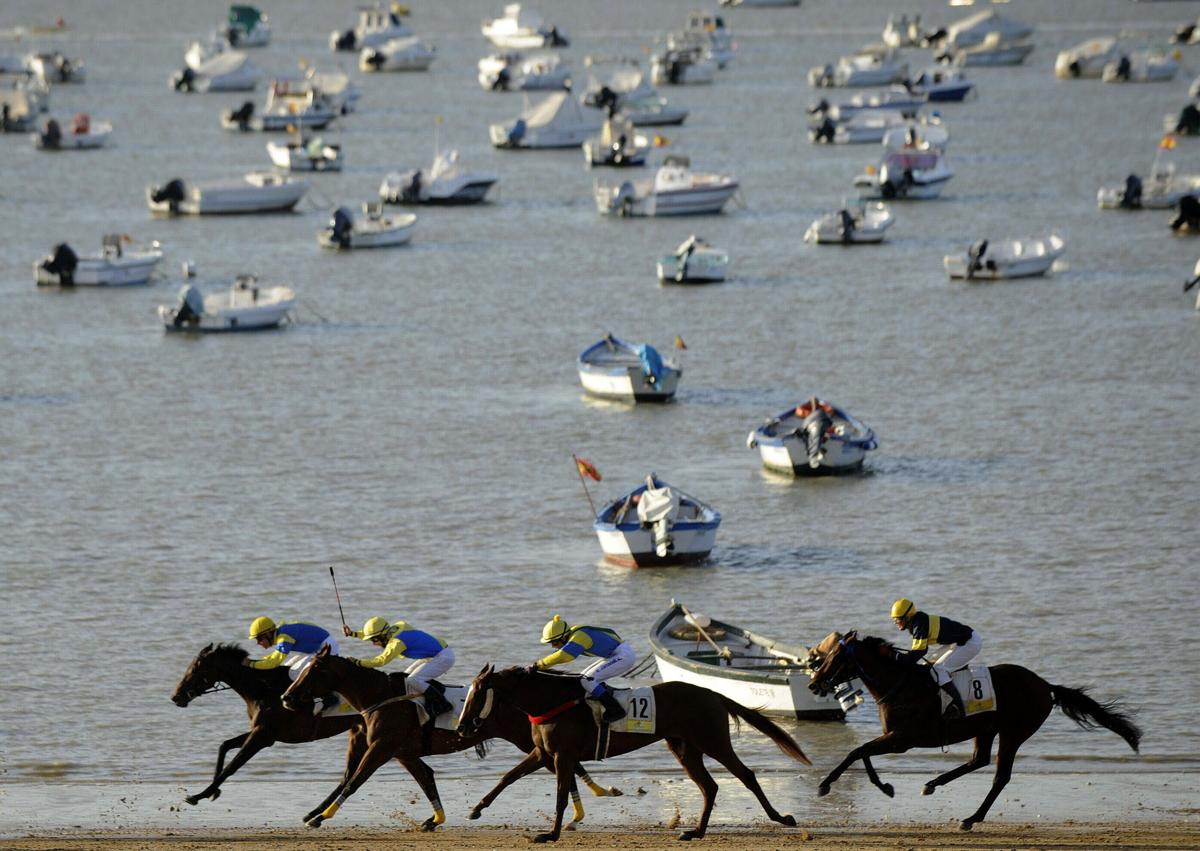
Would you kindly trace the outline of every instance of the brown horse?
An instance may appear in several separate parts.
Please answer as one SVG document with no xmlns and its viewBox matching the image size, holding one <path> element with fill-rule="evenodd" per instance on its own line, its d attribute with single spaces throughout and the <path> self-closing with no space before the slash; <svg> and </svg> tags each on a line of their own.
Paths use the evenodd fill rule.
<svg viewBox="0 0 1200 851">
<path fill-rule="evenodd" d="M 420 757 L 458 752 L 471 747 L 481 748 L 483 743 L 492 738 L 503 738 L 527 753 L 533 748 L 528 720 L 519 712 L 497 708 L 464 733 L 439 729 L 423 730 L 416 708 L 402 686 L 382 671 L 357 666 L 352 660 L 332 655 L 324 648 L 316 655 L 313 662 L 283 694 L 284 705 L 302 705 L 311 701 L 313 696 L 337 692 L 365 718 L 365 746 L 358 754 L 354 766 L 348 764 L 343 782 L 305 818 L 307 825 L 314 828 L 333 816 L 344 802 L 380 767 L 393 757 L 400 762 L 419 784 L 434 810 L 433 815 L 422 824 L 424 830 L 434 830 L 445 818 L 433 771 Z M 581 767 L 576 773 L 597 796 L 618 796 L 622 794 L 618 789 L 599 787 Z M 571 792 L 574 803 L 574 821 L 583 820 L 584 812 L 572 777 Z M 510 772 L 495 790 L 495 794 L 524 775 Z M 524 773 L 530 773 L 540 766 L 535 763 Z"/>
<path fill-rule="evenodd" d="M 704 806 L 698 826 L 679 835 L 682 840 L 704 837 L 718 787 L 702 761 L 705 754 L 718 761 L 754 793 L 770 819 L 793 828 L 796 823 L 792 815 L 782 815 L 770 804 L 752 771 L 744 765 L 731 746 L 729 718 L 743 719 L 774 742 L 784 754 L 806 764 L 811 764 L 797 743 L 769 719 L 719 694 L 688 683 L 673 682 L 654 685 L 656 732 L 652 734 L 611 732 L 607 754 L 613 756 L 637 750 L 662 738 L 703 794 Z M 573 772 L 581 761 L 595 759 L 598 731 L 591 708 L 586 705 L 579 677 L 517 668 L 497 672 L 489 664 L 474 679 L 460 719 L 460 731 L 468 729 L 489 705 L 514 707 L 530 718 L 535 748 L 509 774 L 525 774 L 540 765 L 553 766 L 557 777 L 556 818 L 551 832 L 535 835 L 535 842 L 556 841 L 560 835 L 564 810 Z M 477 805 L 476 812 L 494 800 L 496 789 Z"/>
<path fill-rule="evenodd" d="M 1020 746 L 1039 729 L 1056 705 L 1079 726 L 1088 729 L 1100 726 L 1117 733 L 1137 752 L 1142 733 L 1115 701 L 1101 705 L 1082 690 L 1051 684 L 1024 667 L 1005 664 L 990 667 L 997 709 L 952 720 L 942 719 L 940 692 L 926 666 L 903 663 L 896 658 L 897 650 L 886 640 L 849 633 L 843 636 L 835 632 L 818 646 L 817 655 L 822 659 L 808 687 L 822 696 L 849 679 L 858 679 L 869 689 L 879 708 L 883 735 L 851 751 L 820 785 L 818 794 L 823 796 L 848 766 L 861 759 L 872 783 L 891 798 L 895 792 L 890 784 L 881 783 L 869 759 L 878 754 L 901 753 L 915 747 L 934 748 L 975 738 L 974 756 L 966 763 L 925 783 L 923 794 L 928 795 L 941 786 L 990 763 L 992 743 L 999 736 L 997 767 L 992 787 L 976 812 L 960 824 L 965 831 L 982 820 L 1010 778 L 1015 756 Z"/>
<path fill-rule="evenodd" d="M 222 783 L 261 750 L 279 742 L 291 744 L 315 741 L 351 731 L 347 757 L 347 772 L 365 745 L 362 720 L 358 715 L 324 717 L 313 716 L 310 705 L 307 711 L 295 711 L 281 706 L 280 697 L 291 682 L 286 669 L 258 670 L 242 665 L 249 653 L 239 646 L 224 644 L 218 645 L 208 644 L 198 654 L 186 670 L 171 699 L 177 706 L 184 707 L 201 695 L 221 690 L 220 683 L 232 689 L 245 701 L 252 728 L 220 744 L 213 780 L 202 792 L 184 798 L 191 806 L 206 798 L 217 800 Z M 233 747 L 240 750 L 226 768 L 223 760 Z"/>
</svg>

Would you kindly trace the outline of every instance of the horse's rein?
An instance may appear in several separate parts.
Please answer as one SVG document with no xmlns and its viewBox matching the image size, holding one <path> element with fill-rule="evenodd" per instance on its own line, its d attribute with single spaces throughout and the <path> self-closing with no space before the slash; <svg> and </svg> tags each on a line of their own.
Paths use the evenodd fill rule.
<svg viewBox="0 0 1200 851">
<path fill-rule="evenodd" d="M 205 695 L 231 689 L 232 687 L 227 684 L 215 684 L 204 690 L 189 694 L 189 700 L 194 700 Z"/>
</svg>

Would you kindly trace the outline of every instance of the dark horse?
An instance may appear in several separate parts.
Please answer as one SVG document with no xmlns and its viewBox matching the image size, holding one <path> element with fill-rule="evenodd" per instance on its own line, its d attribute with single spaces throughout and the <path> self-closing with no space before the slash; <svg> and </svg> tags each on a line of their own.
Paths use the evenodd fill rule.
<svg viewBox="0 0 1200 851">
<path fill-rule="evenodd" d="M 907 664 L 896 660 L 896 649 L 886 640 L 849 633 L 843 636 L 835 632 L 820 643 L 816 652 L 822 663 L 812 675 L 811 689 L 822 696 L 849 679 L 860 679 L 878 703 L 883 735 L 851 751 L 821 783 L 818 795 L 828 794 L 831 784 L 854 762 L 861 759 L 872 783 L 891 798 L 895 792 L 890 784 L 881 783 L 869 759 L 880 754 L 904 752 L 914 747 L 936 748 L 972 738 L 976 739 L 972 759 L 924 784 L 923 794 L 932 794 L 935 788 L 989 764 L 993 741 L 999 736 L 997 767 L 992 787 L 976 812 L 960 824 L 965 831 L 982 820 L 1010 778 L 1015 756 L 1020 746 L 1042 726 L 1056 704 L 1078 726 L 1089 729 L 1099 726 L 1115 732 L 1136 751 L 1142 734 L 1115 701 L 1101 705 L 1082 690 L 1051 684 L 1026 668 L 1008 664 L 990 666 L 997 709 L 952 720 L 942 719 L 939 691 L 926 666 Z"/>
<path fill-rule="evenodd" d="M 662 739 L 704 795 L 704 808 L 697 826 L 679 835 L 682 840 L 704 837 L 718 787 L 702 761 L 705 754 L 718 761 L 754 793 L 770 819 L 793 828 L 796 823 L 792 815 L 782 815 L 770 804 L 752 771 L 744 765 L 731 746 L 729 717 L 743 719 L 774 742 L 784 754 L 806 764 L 811 764 L 797 743 L 784 731 L 761 714 L 712 691 L 688 683 L 672 682 L 654 685 L 656 732 L 652 734 L 611 732 L 607 755 L 613 756 L 633 751 Z M 510 771 L 500 786 L 477 804 L 475 813 L 486 807 L 512 775 L 521 776 L 541 765 L 554 767 L 557 778 L 556 816 L 552 832 L 535 835 L 536 843 L 558 840 L 573 772 L 582 761 L 596 758 L 598 730 L 591 708 L 585 704 L 579 677 L 514 668 L 497 672 L 489 664 L 474 679 L 460 719 L 460 731 L 467 730 L 489 705 L 510 706 L 529 716 L 535 746 L 528 756 Z"/>
<path fill-rule="evenodd" d="M 213 780 L 202 792 L 184 798 L 192 806 L 205 798 L 216 799 L 220 794 L 220 785 L 258 752 L 278 742 L 291 744 L 315 741 L 351 731 L 347 760 L 347 771 L 364 745 L 361 717 L 357 715 L 322 717 L 313 716 L 310 705 L 307 711 L 294 711 L 281 706 L 280 697 L 291 682 L 287 669 L 282 667 L 269 670 L 258 670 L 242 665 L 249 653 L 241 647 L 225 644 L 217 645 L 209 644 L 202 649 L 189 666 L 171 698 L 176 705 L 184 707 L 200 695 L 219 690 L 219 684 L 224 683 L 244 699 L 251 724 L 251 730 L 224 741 L 220 746 Z M 225 756 L 231 748 L 239 748 L 238 754 L 224 767 Z"/>
<path fill-rule="evenodd" d="M 445 820 L 433 770 L 419 757 L 459 752 L 471 747 L 479 747 L 490 738 L 504 738 L 526 753 L 533 748 L 528 720 L 518 711 L 498 707 L 464 733 L 439 729 L 423 730 L 411 698 L 394 678 L 379 670 L 360 667 L 348 659 L 332 655 L 324 648 L 283 695 L 284 705 L 302 705 L 312 701 L 312 696 L 337 692 L 365 718 L 365 747 L 359 751 L 352 765 L 348 756 L 347 772 L 341 784 L 305 818 L 307 825 L 314 828 L 333 816 L 344 802 L 380 767 L 393 757 L 415 778 L 435 811 L 421 826 L 426 830 L 433 830 Z M 597 796 L 620 796 L 620 790 L 600 788 L 580 767 L 577 774 Z M 584 819 L 583 808 L 572 779 L 575 822 Z M 521 776 L 510 773 L 492 793 L 496 794 Z M 539 767 L 535 762 L 525 774 Z"/>
</svg>

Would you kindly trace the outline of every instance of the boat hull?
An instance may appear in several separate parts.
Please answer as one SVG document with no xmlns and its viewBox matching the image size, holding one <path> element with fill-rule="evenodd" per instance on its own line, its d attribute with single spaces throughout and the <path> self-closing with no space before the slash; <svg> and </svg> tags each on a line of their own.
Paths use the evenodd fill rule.
<svg viewBox="0 0 1200 851">
<path fill-rule="evenodd" d="M 630 402 L 664 402 L 673 398 L 677 389 L 680 374 L 677 370 L 667 369 L 662 379 L 651 385 L 639 367 L 619 367 L 609 368 L 584 364 L 577 368 L 581 384 L 587 394 L 598 398 Z"/>
<path fill-rule="evenodd" d="M 77 286 L 114 286 L 146 284 L 162 256 L 160 251 L 141 253 L 130 253 L 120 258 L 79 257 L 70 283 Z M 52 286 L 63 284 L 61 276 L 44 269 L 42 260 L 33 265 L 35 281 L 39 285 Z"/>
<path fill-rule="evenodd" d="M 856 473 L 862 469 L 866 451 L 860 447 L 848 446 L 842 441 L 830 436 L 823 445 L 824 457 L 816 468 L 810 465 L 803 438 L 786 438 L 777 443 L 760 441 L 758 446 L 763 466 L 773 471 L 796 476 L 820 476 Z"/>
<path fill-rule="evenodd" d="M 604 556 L 605 561 L 619 566 L 630 567 L 656 567 L 696 563 L 705 560 L 710 554 L 715 543 L 716 527 L 693 529 L 686 528 L 689 524 L 676 524 L 671 531 L 675 551 L 665 556 L 659 556 L 655 551 L 652 532 L 647 529 L 597 529 L 597 533 Z"/>
<path fill-rule="evenodd" d="M 263 185 L 241 184 L 217 185 L 213 186 L 195 185 L 186 187 L 184 197 L 178 201 L 154 201 L 152 195 L 155 187 L 147 187 L 147 204 L 153 212 L 171 214 L 206 215 L 212 214 L 223 215 L 291 211 L 305 194 L 309 185 L 302 181 L 289 181 L 285 183 Z"/>
</svg>

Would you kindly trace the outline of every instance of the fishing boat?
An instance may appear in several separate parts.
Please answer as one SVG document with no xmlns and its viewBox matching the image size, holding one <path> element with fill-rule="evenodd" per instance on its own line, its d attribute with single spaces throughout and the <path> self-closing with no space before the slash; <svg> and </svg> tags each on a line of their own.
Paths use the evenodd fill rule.
<svg viewBox="0 0 1200 851">
<path fill-rule="evenodd" d="M 661 679 L 667 682 L 686 682 L 708 689 L 769 716 L 809 720 L 843 720 L 846 710 L 859 702 L 851 689 L 819 697 L 808 688 L 812 671 L 810 648 L 787 644 L 726 622 L 713 619 L 672 600 L 671 606 L 651 627 L 649 639 Z"/>
<path fill-rule="evenodd" d="M 900 112 L 886 109 L 859 110 L 850 118 L 838 121 L 828 117 L 823 118 L 820 123 L 809 127 L 809 139 L 814 143 L 837 144 L 861 144 L 881 142 L 888 131 L 895 128 L 905 128 L 909 126 L 909 119 L 905 118 Z"/>
<path fill-rule="evenodd" d="M 633 567 L 665 566 L 702 561 L 708 557 L 713 547 L 722 516 L 714 508 L 664 482 L 651 472 L 644 482 L 627 494 L 612 501 L 600 510 L 593 525 L 599 539 L 606 561 L 622 566 Z"/>
<path fill-rule="evenodd" d="M 656 85 L 683 85 L 708 84 L 714 81 L 718 63 L 707 57 L 704 49 L 698 46 L 673 47 L 665 47 L 651 57 L 651 82 Z"/>
<path fill-rule="evenodd" d="M 295 172 L 313 171 L 318 172 L 342 171 L 344 161 L 340 144 L 325 142 L 319 135 L 311 138 L 300 137 L 287 142 L 269 141 L 266 145 L 267 152 L 273 164 L 283 170 Z"/>
<path fill-rule="evenodd" d="M 874 431 L 839 407 L 813 397 L 808 401 L 779 413 L 749 433 L 746 447 L 758 449 L 764 466 L 773 471 L 800 476 L 852 473 L 860 470 L 867 452 L 876 449 L 878 444 Z"/>
<path fill-rule="evenodd" d="M 285 320 L 296 304 L 296 295 L 290 287 L 280 285 L 260 287 L 256 277 L 251 275 L 237 276 L 231 287 L 227 290 L 204 294 L 194 285 L 187 285 L 180 289 L 177 305 L 159 305 L 158 314 L 167 332 L 227 332 L 275 329 Z"/>
<path fill-rule="evenodd" d="M 648 154 L 653 146 L 651 139 L 644 135 L 637 133 L 632 121 L 620 114 L 605 120 L 599 135 L 585 141 L 582 146 L 585 160 L 589 166 L 603 166 L 626 167 L 644 165 Z"/>
<path fill-rule="evenodd" d="M 665 255 L 657 261 L 657 274 L 660 282 L 669 283 L 696 284 L 720 282 L 726 279 L 729 262 L 728 252 L 715 247 L 693 234 L 681 243 L 673 254 Z"/>
<path fill-rule="evenodd" d="M 238 179 L 190 182 L 175 178 L 164 184 L 148 186 L 146 190 L 147 203 L 152 212 L 171 214 L 230 214 L 291 211 L 307 191 L 310 184 L 286 175 L 264 172 L 251 172 Z"/>
<path fill-rule="evenodd" d="M 815 87 L 857 87 L 884 86 L 905 81 L 908 77 L 908 64 L 896 60 L 892 53 L 866 52 L 840 57 L 837 62 L 811 68 L 808 74 L 809 85 Z"/>
<path fill-rule="evenodd" d="M 124 238 L 116 233 L 103 236 L 100 253 L 79 255 L 66 243 L 56 244 L 52 253 L 33 265 L 34 278 L 37 285 L 82 286 L 107 286 L 145 284 L 164 255 L 156 240 L 149 248 L 128 249 L 123 246 Z"/>
<path fill-rule="evenodd" d="M 503 15 L 494 19 L 484 20 L 481 27 L 482 35 L 499 48 L 519 50 L 565 46 L 569 46 L 569 39 L 555 26 L 548 26 L 543 23 L 542 19 L 516 2 L 505 6 Z"/>
<path fill-rule="evenodd" d="M 244 52 L 235 50 L 226 50 L 209 55 L 188 53 L 185 66 L 171 76 L 170 85 L 176 91 L 187 93 L 194 92 L 205 93 L 209 92 L 248 91 L 255 89 L 262 75 Z"/>
<path fill-rule="evenodd" d="M 1144 180 L 1135 174 L 1128 175 L 1123 186 L 1106 186 L 1099 189 L 1097 195 L 1098 206 L 1103 209 L 1167 209 L 1175 207 L 1183 197 L 1200 193 L 1200 174 L 1178 174 L 1174 162 L 1160 162 L 1157 155 L 1148 177 Z"/>
<path fill-rule="evenodd" d="M 923 95 L 930 102 L 958 102 L 964 100 L 974 87 L 974 83 L 968 79 L 960 70 L 942 65 L 936 65 L 922 71 L 910 81 L 908 88 L 915 97 Z"/>
<path fill-rule="evenodd" d="M 921 149 L 903 149 L 890 151 L 879 166 L 870 166 L 853 180 L 861 200 L 923 200 L 936 198 L 953 175 L 940 151 L 935 148 Z"/>
<path fill-rule="evenodd" d="M 1099 37 L 1087 40 L 1071 48 L 1061 51 L 1056 58 L 1054 72 L 1058 79 L 1071 79 L 1100 78 L 1105 67 L 1112 62 L 1119 62 L 1123 54 L 1115 37 Z"/>
<path fill-rule="evenodd" d="M 1037 276 L 1043 275 L 1066 249 L 1062 238 L 1055 233 L 1046 237 L 1025 239 L 1009 239 L 992 242 L 980 240 L 972 244 L 964 253 L 944 256 L 944 267 L 950 279 L 976 280 L 993 280 Z"/>
<path fill-rule="evenodd" d="M 380 197 L 384 202 L 394 204 L 459 205 L 480 203 L 485 200 L 489 190 L 500 179 L 496 173 L 466 170 L 461 166 L 458 151 L 454 149 L 441 152 L 435 142 L 435 154 L 432 166 L 427 170 L 421 169 L 404 172 L 394 172 L 387 175 L 380 186 Z"/>
<path fill-rule="evenodd" d="M 29 54 L 25 58 L 26 71 L 35 81 L 47 85 L 70 83 L 83 83 L 86 78 L 86 67 L 80 59 L 71 59 L 58 52 L 38 52 Z"/>
<path fill-rule="evenodd" d="M 407 36 L 362 49 L 359 56 L 359 70 L 366 72 L 389 72 L 426 71 L 436 57 L 436 49 L 425 44 L 416 36 Z"/>
<path fill-rule="evenodd" d="M 44 121 L 41 132 L 32 135 L 33 146 L 39 150 L 52 151 L 94 149 L 105 146 L 112 134 L 112 124 L 104 121 L 92 121 L 87 113 L 77 113 L 72 119 L 68 132 L 64 132 L 58 120 L 51 118 Z"/>
<path fill-rule="evenodd" d="M 630 402 L 662 402 L 673 398 L 683 370 L 676 360 L 662 357 L 654 347 L 647 344 L 631 344 L 607 334 L 603 338 L 583 351 L 576 362 L 581 385 L 588 394 L 599 398 Z"/>
<path fill-rule="evenodd" d="M 493 124 L 489 127 L 489 136 L 494 147 L 515 149 L 528 148 L 551 148 L 578 147 L 591 136 L 599 132 L 606 116 L 602 110 L 582 105 L 569 91 L 552 93 L 522 112 L 520 116 L 508 122 Z"/>
<path fill-rule="evenodd" d="M 719 68 L 723 68 L 734 58 L 736 50 L 732 35 L 722 16 L 703 11 L 694 10 L 688 13 L 682 31 L 668 35 L 668 48 L 701 47 L 705 57 L 716 63 Z"/>
<path fill-rule="evenodd" d="M 731 176 L 712 173 L 696 173 L 691 171 L 689 157 L 671 154 L 666 157 L 653 177 L 614 185 L 596 182 L 593 188 L 593 194 L 599 213 L 607 215 L 630 216 L 659 216 L 719 213 L 738 189 L 739 182 Z"/>
<path fill-rule="evenodd" d="M 881 201 L 848 206 L 829 212 L 814 220 L 804 235 L 804 240 L 809 243 L 850 245 L 859 244 L 877 244 L 883 242 L 887 230 L 894 222 L 894 217 L 888 207 Z"/>
<path fill-rule="evenodd" d="M 571 66 L 558 53 L 542 53 L 526 56 L 518 52 L 492 53 L 477 62 L 477 81 L 485 91 L 520 91 L 549 90 L 569 88 L 571 79 Z"/>
<path fill-rule="evenodd" d="M 636 59 L 589 56 L 584 60 L 589 68 L 589 80 L 583 103 L 608 111 L 610 115 L 619 114 L 627 118 L 636 126 L 666 126 L 682 124 L 688 116 L 688 109 L 669 104 L 668 98 L 661 95 L 638 66 Z"/>
<path fill-rule="evenodd" d="M 0 89 L 0 133 L 26 133 L 36 129 L 39 114 L 44 111 L 42 107 L 44 99 L 38 95 L 23 88 Z"/>
<path fill-rule="evenodd" d="M 1005 40 L 999 33 L 990 33 L 981 42 L 964 47 L 953 47 L 945 49 L 935 55 L 935 60 L 941 63 L 961 67 L 992 66 L 1010 66 L 1022 64 L 1035 47 L 1031 42 Z"/>
<path fill-rule="evenodd" d="M 1118 60 L 1110 62 L 1103 67 L 1100 78 L 1105 82 L 1115 83 L 1126 82 L 1165 82 L 1173 80 L 1178 72 L 1180 65 L 1175 57 L 1165 52 L 1157 50 L 1143 50 L 1120 56 Z"/>
<path fill-rule="evenodd" d="M 1015 41 L 1027 38 L 1034 32 L 1034 27 L 1001 14 L 994 9 L 989 9 L 960 20 L 949 26 L 939 41 L 945 46 L 963 48 L 980 44 L 990 37 L 995 36 L 1004 41 Z"/>
<path fill-rule="evenodd" d="M 225 37 L 232 47 L 261 47 L 270 44 L 271 30 L 266 13 L 251 5 L 237 4 L 230 7 L 224 32 Z"/>
<path fill-rule="evenodd" d="M 358 21 L 355 27 L 342 31 L 332 31 L 329 42 L 331 51 L 357 51 L 364 48 L 378 46 L 394 39 L 407 37 L 414 34 L 401 19 L 400 4 L 393 3 L 390 9 L 381 5 L 359 7 Z"/>
<path fill-rule="evenodd" d="M 262 114 L 256 114 L 253 102 L 245 101 L 240 108 L 221 111 L 220 125 L 227 130 L 246 132 L 294 132 L 300 129 L 322 129 L 339 116 L 340 109 L 315 88 L 295 89 L 285 81 L 273 81 Z"/>
<path fill-rule="evenodd" d="M 339 207 L 334 213 L 328 225 L 317 234 L 319 245 L 324 248 L 335 249 L 347 249 L 392 247 L 406 244 L 411 240 L 417 219 L 415 214 L 407 213 L 396 216 L 384 215 L 381 202 L 363 204 L 362 215 L 355 215 L 348 207 Z"/>
</svg>

